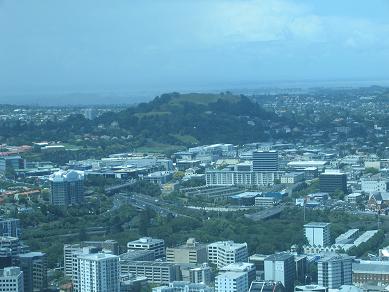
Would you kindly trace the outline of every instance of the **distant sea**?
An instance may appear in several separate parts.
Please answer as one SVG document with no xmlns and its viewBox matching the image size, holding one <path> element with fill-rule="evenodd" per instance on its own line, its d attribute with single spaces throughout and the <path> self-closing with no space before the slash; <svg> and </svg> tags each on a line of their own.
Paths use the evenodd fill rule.
<svg viewBox="0 0 389 292">
<path fill-rule="evenodd" d="M 247 94 L 245 95 L 266 94 L 303 93 L 308 91 L 313 88 L 353 88 L 375 86 L 389 87 L 389 80 L 327 80 L 323 81 L 309 80 L 303 81 L 272 81 L 228 83 L 187 85 L 175 86 L 163 86 L 139 90 L 127 89 L 124 88 L 112 90 L 90 91 L 77 90 L 71 91 L 53 91 L 49 92 L 45 91 L 24 92 L 16 93 L 12 92 L 8 93 L 4 92 L 0 92 L 0 104 L 29 105 L 46 106 L 105 105 L 115 104 L 116 105 L 130 105 L 149 101 L 161 94 L 170 92 L 191 93 L 189 92 L 208 93 L 216 93 L 229 91 L 236 94 Z"/>
</svg>

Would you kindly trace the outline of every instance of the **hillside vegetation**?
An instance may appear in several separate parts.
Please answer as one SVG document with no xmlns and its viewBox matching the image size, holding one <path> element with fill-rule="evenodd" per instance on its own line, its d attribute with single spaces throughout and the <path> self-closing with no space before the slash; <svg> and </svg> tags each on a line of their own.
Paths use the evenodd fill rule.
<svg viewBox="0 0 389 292">
<path fill-rule="evenodd" d="M 81 114 L 71 116 L 64 121 L 50 120 L 38 124 L 24 121 L 0 122 L 1 139 L 6 143 L 15 145 L 28 144 L 38 141 L 58 141 L 72 144 L 78 151 L 70 151 L 62 156 L 58 154 L 54 157 L 42 157 L 45 159 L 58 162 L 66 162 L 73 159 L 84 159 L 88 157 L 101 157 L 108 154 L 122 152 L 146 147 L 171 149 L 175 148 L 214 143 L 227 143 L 242 144 L 257 141 L 264 141 L 284 135 L 290 135 L 277 130 L 285 126 L 294 127 L 294 122 L 278 117 L 275 113 L 264 110 L 258 103 L 242 95 L 233 95 L 229 93 L 213 94 L 202 94 L 194 93 L 188 94 L 170 93 L 162 95 L 147 103 L 142 103 L 118 112 L 108 112 L 93 120 L 87 120 Z"/>
</svg>

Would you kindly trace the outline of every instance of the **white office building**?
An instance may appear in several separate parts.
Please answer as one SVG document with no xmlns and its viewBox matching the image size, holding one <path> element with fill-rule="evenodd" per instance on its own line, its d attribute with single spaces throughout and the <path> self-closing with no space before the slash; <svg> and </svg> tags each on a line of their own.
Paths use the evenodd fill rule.
<svg viewBox="0 0 389 292">
<path fill-rule="evenodd" d="M 256 268 L 254 264 L 252 263 L 238 262 L 240 263 L 233 263 L 219 269 L 220 272 L 247 272 L 248 276 L 248 284 L 250 287 L 250 285 L 256 278 Z"/>
<path fill-rule="evenodd" d="M 247 272 L 226 272 L 218 275 L 215 279 L 215 292 L 247 292 L 249 288 Z"/>
<path fill-rule="evenodd" d="M 201 283 L 192 283 L 185 281 L 176 281 L 169 283 L 169 286 L 167 286 L 154 287 L 151 292 L 213 292 L 214 290 L 206 285 Z"/>
<path fill-rule="evenodd" d="M 385 179 L 363 179 L 365 180 L 361 180 L 361 190 L 364 192 L 370 193 L 379 192 L 387 192 L 389 189 L 389 181 Z"/>
<path fill-rule="evenodd" d="M 216 264 L 218 268 L 220 268 L 232 263 L 243 262 L 248 262 L 248 252 L 247 243 L 235 243 L 232 241 L 219 241 L 209 244 L 207 248 L 208 254 L 208 259 L 210 263 Z"/>
<path fill-rule="evenodd" d="M 296 264 L 294 259 L 294 255 L 289 253 L 280 253 L 278 254 L 274 254 L 267 257 L 264 262 L 264 271 L 265 281 L 281 282 L 285 288 L 286 291 L 293 291 L 295 278 L 296 268 Z"/>
<path fill-rule="evenodd" d="M 108 291 L 113 292 L 120 292 L 120 280 L 119 257 L 114 255 L 107 254 L 101 253 L 96 254 L 92 254 L 80 255 L 78 258 L 79 271 L 78 269 L 79 292 L 104 292 Z"/>
<path fill-rule="evenodd" d="M 310 246 L 316 246 L 325 247 L 331 244 L 330 235 L 330 223 L 316 222 L 312 222 L 304 225 L 305 232 L 305 236 L 307 239 Z"/>
<path fill-rule="evenodd" d="M 352 258 L 346 255 L 330 254 L 322 258 L 318 262 L 318 285 L 324 286 L 330 289 L 337 289 L 343 285 L 352 285 Z"/>
<path fill-rule="evenodd" d="M 154 251 L 155 255 L 155 258 L 160 258 L 165 256 L 165 243 L 163 239 L 157 239 L 149 237 L 143 237 L 137 240 L 128 242 L 127 245 L 127 249 L 130 250 L 150 250 Z"/>
<path fill-rule="evenodd" d="M 206 170 L 205 177 L 207 186 L 232 186 L 236 185 L 243 186 L 266 186 L 273 185 L 275 180 L 281 179 L 284 172 L 280 171 L 259 172 L 251 171 L 226 170 Z"/>
<path fill-rule="evenodd" d="M 19 267 L 7 267 L 2 270 L 0 270 L 0 291 L 9 292 L 24 292 L 24 288 L 23 273 Z"/>
</svg>

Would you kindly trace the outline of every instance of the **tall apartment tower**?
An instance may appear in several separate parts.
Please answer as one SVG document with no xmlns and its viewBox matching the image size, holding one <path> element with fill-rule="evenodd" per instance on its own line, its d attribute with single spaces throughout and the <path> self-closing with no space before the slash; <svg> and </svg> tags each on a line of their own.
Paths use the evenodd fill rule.
<svg viewBox="0 0 389 292">
<path fill-rule="evenodd" d="M 119 257 L 115 255 L 100 253 L 96 254 L 85 254 L 78 256 L 78 270 L 79 292 L 104 292 L 108 291 L 113 292 L 120 292 L 120 280 Z"/>
<path fill-rule="evenodd" d="M 31 252 L 27 253 L 18 255 L 18 265 L 23 272 L 24 284 L 24 292 L 46 291 L 47 287 L 47 257 L 45 253 L 39 252 Z"/>
<path fill-rule="evenodd" d="M 293 291 L 294 287 L 295 275 L 296 268 L 293 254 L 285 253 L 280 253 L 278 254 L 270 255 L 265 259 L 264 264 L 264 272 L 265 280 L 268 281 L 281 282 L 284 286 L 286 291 L 289 292 Z"/>
<path fill-rule="evenodd" d="M 253 154 L 253 171 L 256 172 L 275 172 L 279 170 L 278 153 L 277 151 L 271 150 L 269 151 L 254 151 Z"/>
<path fill-rule="evenodd" d="M 346 255 L 331 254 L 321 258 L 318 262 L 318 284 L 322 286 L 327 287 L 330 289 L 338 289 L 342 285 L 352 285 L 352 258 Z"/>
<path fill-rule="evenodd" d="M 310 246 L 318 246 L 325 247 L 331 244 L 330 233 L 330 223 L 316 222 L 310 222 L 312 223 L 305 224 L 304 227 L 305 232 L 305 236 L 307 239 Z"/>
<path fill-rule="evenodd" d="M 215 279 L 215 292 L 247 292 L 249 288 L 247 272 L 226 272 L 218 275 Z"/>
<path fill-rule="evenodd" d="M 7 236 L 16 237 L 20 237 L 21 233 L 20 225 L 20 221 L 19 219 L 11 218 L 4 218 L 0 217 L 0 236 Z"/>
<path fill-rule="evenodd" d="M 0 270 L 0 291 L 13 292 L 24 292 L 23 275 L 23 273 L 19 267 L 7 267 L 2 270 Z"/>
<path fill-rule="evenodd" d="M 10 236 L 1 236 L 0 239 L 0 254 L 1 262 L 5 264 L 10 261 L 12 265 L 16 265 L 17 261 L 17 255 L 21 253 L 22 249 L 19 238 Z"/>
<path fill-rule="evenodd" d="M 216 264 L 218 268 L 224 267 L 229 264 L 240 262 L 248 262 L 248 252 L 247 243 L 236 243 L 232 241 L 219 241 L 209 244 L 207 248 L 208 252 L 208 259 L 210 263 Z"/>
<path fill-rule="evenodd" d="M 73 277 L 73 267 L 75 260 L 80 253 L 95 253 L 102 252 L 117 255 L 119 254 L 119 246 L 117 241 L 111 240 L 106 240 L 104 241 L 84 241 L 78 244 L 64 244 L 64 274 L 69 277 Z"/>
<path fill-rule="evenodd" d="M 73 204 L 78 204 L 82 202 L 84 198 L 84 177 L 83 172 L 72 170 L 67 171 L 59 171 L 51 175 L 49 179 L 51 187 L 50 202 L 51 204 L 59 206 L 67 206 Z"/>
</svg>

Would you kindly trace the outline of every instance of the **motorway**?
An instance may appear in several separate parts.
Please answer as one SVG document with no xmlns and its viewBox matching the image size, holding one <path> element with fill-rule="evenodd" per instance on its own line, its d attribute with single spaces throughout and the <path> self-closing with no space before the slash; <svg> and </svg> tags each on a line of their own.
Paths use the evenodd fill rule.
<svg viewBox="0 0 389 292">
<path fill-rule="evenodd" d="M 136 193 L 127 194 L 123 193 L 118 193 L 120 194 L 115 195 L 114 201 L 114 205 L 117 209 L 120 200 L 123 204 L 123 201 L 139 209 L 143 209 L 144 210 L 148 208 L 164 216 L 169 214 L 175 217 L 180 216 L 186 216 L 171 210 L 169 207 L 173 207 L 168 204 L 153 197 L 142 194 Z"/>
</svg>

